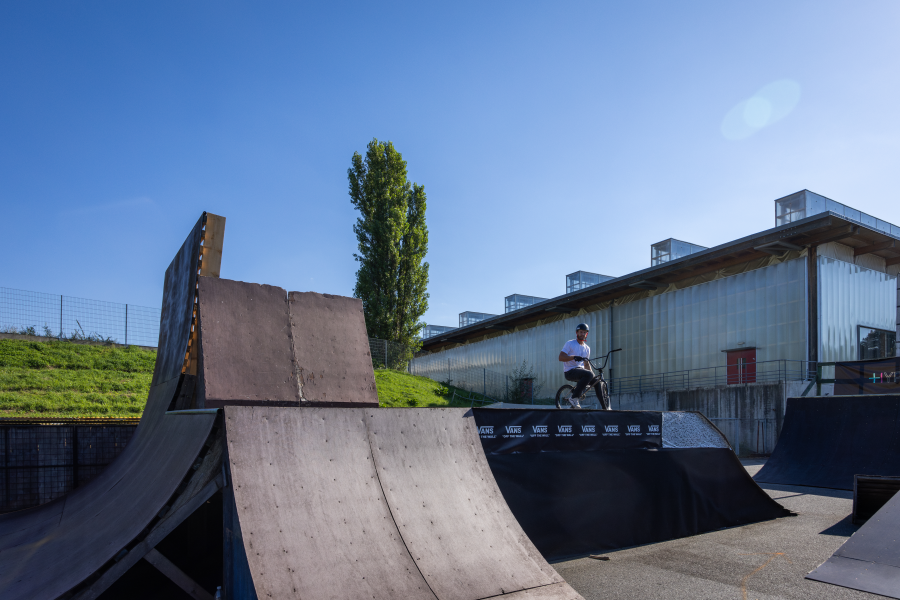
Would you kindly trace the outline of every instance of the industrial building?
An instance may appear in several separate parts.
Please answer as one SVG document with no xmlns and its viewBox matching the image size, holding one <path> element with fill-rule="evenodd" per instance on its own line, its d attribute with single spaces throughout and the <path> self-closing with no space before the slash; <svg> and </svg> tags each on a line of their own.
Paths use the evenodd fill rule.
<svg viewBox="0 0 900 600">
<path fill-rule="evenodd" d="M 710 248 L 671 239 L 652 245 L 650 268 L 582 287 L 572 286 L 567 275 L 567 293 L 423 340 L 423 354 L 412 361 L 411 372 L 445 381 L 448 364 L 461 364 L 507 375 L 524 360 L 533 367 L 549 396 L 564 382 L 557 355 L 564 342 L 574 337 L 575 324 L 586 321 L 592 329 L 588 341 L 594 357 L 618 347 L 608 372 L 614 394 L 648 389 L 667 390 L 708 386 L 808 380 L 820 363 L 892 356 L 897 353 L 900 255 L 900 227 L 809 191 L 804 190 L 775 201 L 775 227 Z"/>
</svg>

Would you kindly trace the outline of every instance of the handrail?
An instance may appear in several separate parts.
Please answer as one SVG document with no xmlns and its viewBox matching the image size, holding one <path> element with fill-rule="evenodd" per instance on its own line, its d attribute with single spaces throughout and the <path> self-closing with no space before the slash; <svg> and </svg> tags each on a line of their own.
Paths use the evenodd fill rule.
<svg viewBox="0 0 900 600">
<path fill-rule="evenodd" d="M 778 359 L 778 360 L 749 363 L 748 369 L 735 371 L 736 365 L 728 365 L 624 377 L 611 377 L 609 381 L 611 393 L 618 393 L 652 391 L 660 391 L 668 389 L 685 389 L 710 386 L 782 381 L 815 381 L 817 377 L 816 362 L 796 360 Z"/>
</svg>

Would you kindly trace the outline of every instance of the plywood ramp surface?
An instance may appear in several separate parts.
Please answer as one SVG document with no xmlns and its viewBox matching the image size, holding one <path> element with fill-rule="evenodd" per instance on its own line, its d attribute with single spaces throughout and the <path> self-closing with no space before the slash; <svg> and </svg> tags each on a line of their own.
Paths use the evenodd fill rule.
<svg viewBox="0 0 900 600">
<path fill-rule="evenodd" d="M 364 409 L 229 407 L 224 409 L 229 461 L 234 495 L 247 556 L 258 598 L 434 598 L 398 534 L 380 488 L 367 439 Z"/>
<path fill-rule="evenodd" d="M 304 401 L 312 403 L 337 403 L 353 406 L 379 406 L 362 303 L 359 299 L 312 292 L 291 292 L 289 298 L 292 336 L 297 374 L 301 385 L 300 392 Z"/>
<path fill-rule="evenodd" d="M 219 279 L 210 277 L 200 277 L 198 294 L 200 310 L 202 391 L 205 408 L 215 408 L 237 402 L 270 402 L 300 405 L 293 372 L 287 292 L 279 287 Z"/>
<path fill-rule="evenodd" d="M 37 507 L 0 516 L 0 598 L 6 600 L 56 598 L 89 577 L 117 554 L 147 526 L 172 496 L 196 459 L 213 426 L 215 415 L 166 416 L 154 408 L 168 404 L 174 394 L 177 380 L 152 387 L 144 419 L 122 454 L 96 478 L 57 501 Z"/>
<path fill-rule="evenodd" d="M 484 458 L 473 420 L 461 409 L 393 409 L 289 408 L 226 406 L 225 417 L 229 465 L 237 512 L 252 577 L 259 598 L 437 598 L 441 600 L 475 600 L 499 596 L 520 599 L 549 600 L 580 598 L 539 554 L 507 509 Z"/>
<path fill-rule="evenodd" d="M 487 464 L 473 417 L 464 417 L 465 409 L 371 409 L 366 412 L 369 420 L 369 434 L 378 474 L 386 497 L 402 536 L 425 577 L 441 599 L 467 599 L 482 598 L 562 582 L 561 578 L 531 543 L 508 508 Z"/>
</svg>

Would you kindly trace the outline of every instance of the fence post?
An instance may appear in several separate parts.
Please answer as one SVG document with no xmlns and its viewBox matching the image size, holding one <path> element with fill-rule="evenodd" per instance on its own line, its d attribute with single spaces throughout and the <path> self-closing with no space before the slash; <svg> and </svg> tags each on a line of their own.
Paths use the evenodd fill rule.
<svg viewBox="0 0 900 600">
<path fill-rule="evenodd" d="M 388 365 L 388 344 L 387 340 L 383 340 L 384 350 L 384 368 L 390 368 Z"/>
<path fill-rule="evenodd" d="M 128 337 L 127 339 L 128 333 L 128 305 L 126 302 L 125 307 L 125 344 L 127 347 L 128 343 Z"/>
<path fill-rule="evenodd" d="M 486 370 L 487 369 L 483 368 L 483 398 L 486 398 Z"/>
<path fill-rule="evenodd" d="M 72 452 L 73 487 L 73 488 L 77 488 L 79 484 L 78 473 L 78 425 L 74 424 L 72 429 L 73 433 Z"/>
<path fill-rule="evenodd" d="M 63 297 L 61 294 L 60 301 L 60 318 L 59 335 L 59 339 L 62 339 L 63 333 Z"/>
</svg>

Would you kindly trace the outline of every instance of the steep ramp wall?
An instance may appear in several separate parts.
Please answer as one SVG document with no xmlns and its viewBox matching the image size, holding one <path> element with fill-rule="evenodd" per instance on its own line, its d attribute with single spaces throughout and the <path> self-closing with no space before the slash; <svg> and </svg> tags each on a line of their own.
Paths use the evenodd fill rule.
<svg viewBox="0 0 900 600">
<path fill-rule="evenodd" d="M 229 473 L 237 518 L 235 537 L 240 539 L 256 597 L 305 597 L 436 598 L 442 600 L 476 600 L 489 597 L 567 599 L 580 598 L 539 554 L 508 510 L 486 462 L 475 425 L 465 409 L 379 409 L 287 408 L 226 406 L 225 415 Z"/>
<path fill-rule="evenodd" d="M 867 395 L 794 398 L 788 399 L 783 428 L 775 450 L 754 478 L 758 482 L 852 490 L 854 474 L 900 476 L 900 395 Z"/>
</svg>

